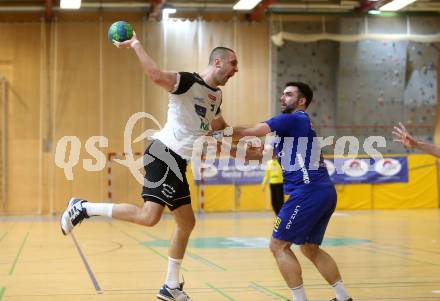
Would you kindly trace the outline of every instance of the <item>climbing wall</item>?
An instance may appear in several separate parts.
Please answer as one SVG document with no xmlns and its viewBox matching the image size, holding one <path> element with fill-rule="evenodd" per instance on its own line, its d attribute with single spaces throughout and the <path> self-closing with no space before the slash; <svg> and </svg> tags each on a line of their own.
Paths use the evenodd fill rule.
<svg viewBox="0 0 440 301">
<path fill-rule="evenodd" d="M 303 81 L 310 84 L 315 94 L 315 99 L 308 111 L 312 118 L 320 136 L 335 136 L 335 140 L 342 136 L 357 136 L 361 146 L 368 136 L 384 136 L 388 145 L 380 151 L 388 153 L 400 153 L 404 150 L 400 145 L 392 142 L 392 126 L 402 121 L 420 139 L 432 141 L 434 130 L 437 95 L 437 58 L 439 45 L 408 41 L 362 40 L 351 42 L 339 42 L 329 41 L 303 42 L 285 41 L 282 47 L 272 46 L 272 59 L 273 65 L 272 82 L 274 102 L 276 103 L 286 81 Z M 422 35 L 437 33 L 440 26 L 439 18 L 419 17 L 362 18 L 346 17 L 324 23 L 326 32 L 355 35 L 368 33 L 377 34 L 397 34 L 408 33 Z M 282 31 L 291 33 L 312 34 L 323 32 L 323 24 L 319 22 L 284 22 L 282 26 Z M 323 152 L 333 152 L 330 146 Z"/>
</svg>

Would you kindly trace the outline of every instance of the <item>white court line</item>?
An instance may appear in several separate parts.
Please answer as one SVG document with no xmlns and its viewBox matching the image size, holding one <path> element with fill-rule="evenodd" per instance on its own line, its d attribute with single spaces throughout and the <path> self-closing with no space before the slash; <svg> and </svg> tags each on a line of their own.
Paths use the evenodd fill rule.
<svg viewBox="0 0 440 301">
<path fill-rule="evenodd" d="M 346 216 L 351 216 L 351 214 L 347 213 L 336 212 L 331 216 L 339 216 L 337 217 Z"/>
</svg>

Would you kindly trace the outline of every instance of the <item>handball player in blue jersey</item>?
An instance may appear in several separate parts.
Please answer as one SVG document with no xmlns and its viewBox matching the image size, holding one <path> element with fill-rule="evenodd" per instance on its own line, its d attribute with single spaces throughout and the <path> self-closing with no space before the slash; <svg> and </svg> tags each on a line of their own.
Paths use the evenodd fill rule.
<svg viewBox="0 0 440 301">
<path fill-rule="evenodd" d="M 299 82 L 287 82 L 281 97 L 281 114 L 251 128 L 234 128 L 235 139 L 245 136 L 264 136 L 269 133 L 274 132 L 278 138 L 274 150 L 277 157 L 283 169 L 284 185 L 284 191 L 289 197 L 282 207 L 276 220 L 270 244 L 270 249 L 274 256 L 283 277 L 291 290 L 295 301 L 308 301 L 303 285 L 300 263 L 291 249 L 292 244 L 299 245 L 301 251 L 315 266 L 328 283 L 333 286 L 336 296 L 332 301 L 352 301 L 345 288 L 336 263 L 330 255 L 320 248 L 329 221 L 336 207 L 337 197 L 334 185 L 331 181 L 321 155 L 321 150 L 317 141 L 315 132 L 312 127 L 310 118 L 305 111 L 313 99 L 313 92 L 307 84 Z"/>
</svg>

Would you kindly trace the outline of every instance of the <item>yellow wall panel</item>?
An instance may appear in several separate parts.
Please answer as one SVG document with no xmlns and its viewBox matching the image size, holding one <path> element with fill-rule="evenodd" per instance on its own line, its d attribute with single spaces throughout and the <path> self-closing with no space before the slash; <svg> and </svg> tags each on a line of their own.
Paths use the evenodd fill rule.
<svg viewBox="0 0 440 301">
<path fill-rule="evenodd" d="M 351 184 L 347 185 L 336 185 L 337 194 L 338 196 L 337 209 L 372 209 L 372 194 L 371 192 L 372 188 L 372 184 Z"/>
<path fill-rule="evenodd" d="M 408 155 L 409 183 L 381 184 L 374 185 L 372 192 L 374 201 L 373 208 L 378 209 L 392 209 L 415 208 L 438 208 L 438 195 L 437 174 L 436 159 L 428 155 Z"/>
<path fill-rule="evenodd" d="M 206 211 L 229 211 L 234 210 L 235 206 L 235 190 L 234 186 L 230 185 L 212 185 L 210 186 L 206 186 L 205 190 L 204 207 Z"/>
<path fill-rule="evenodd" d="M 371 184 L 360 184 L 336 185 L 338 197 L 337 209 L 342 210 L 387 209 L 418 208 L 438 208 L 438 197 L 437 176 L 436 161 L 434 157 L 427 155 L 408 155 L 409 177 L 409 183 Z M 207 211 L 250 210 L 271 210 L 270 199 L 270 194 L 262 192 L 260 185 L 243 185 L 237 188 L 232 185 L 214 185 L 205 187 L 205 207 Z M 193 180 L 189 178 L 193 193 L 193 207 L 198 208 L 196 204 L 198 196 L 196 187 L 192 184 Z M 240 191 L 236 194 L 236 188 Z M 234 201 L 238 197 L 237 203 Z"/>
<path fill-rule="evenodd" d="M 240 185 L 239 210 L 256 210 L 271 209 L 270 197 L 267 193 L 262 191 L 261 185 Z M 266 189 L 269 190 L 269 188 Z"/>
</svg>

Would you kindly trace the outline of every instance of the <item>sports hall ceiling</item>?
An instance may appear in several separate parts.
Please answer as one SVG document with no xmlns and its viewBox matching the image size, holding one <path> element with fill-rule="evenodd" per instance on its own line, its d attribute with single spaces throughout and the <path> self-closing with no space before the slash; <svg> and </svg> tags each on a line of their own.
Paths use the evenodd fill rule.
<svg viewBox="0 0 440 301">
<path fill-rule="evenodd" d="M 195 13 L 234 13 L 232 7 L 238 0 L 82 0 L 82 11 L 105 10 L 112 11 L 147 11 L 161 7 L 168 6 L 176 8 L 178 12 Z M 263 12 L 270 12 L 284 14 L 313 13 L 353 13 L 366 12 L 370 9 L 390 1 L 391 0 L 379 0 L 374 2 L 367 0 L 263 0 L 260 5 L 260 14 Z M 44 11 L 47 6 L 51 6 L 54 11 L 58 10 L 59 4 L 59 0 L 0 0 L 0 12 L 17 12 Z M 407 12 L 440 13 L 440 0 L 417 0 L 416 2 L 401 10 Z"/>
</svg>

